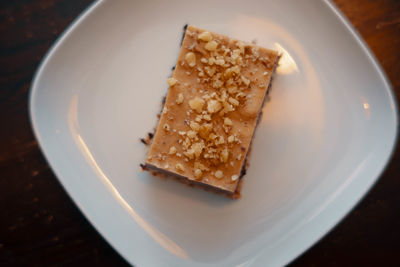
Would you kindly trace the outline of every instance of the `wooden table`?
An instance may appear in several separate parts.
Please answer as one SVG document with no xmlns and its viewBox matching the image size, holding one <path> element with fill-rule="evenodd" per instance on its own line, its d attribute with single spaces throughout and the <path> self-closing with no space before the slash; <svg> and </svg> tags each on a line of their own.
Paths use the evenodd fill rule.
<svg viewBox="0 0 400 267">
<path fill-rule="evenodd" d="M 83 265 L 96 264 L 110 266 L 127 264 L 91 226 L 71 200 L 61 186 L 46 162 L 33 135 L 29 122 L 27 101 L 31 81 L 38 64 L 50 46 L 72 20 L 84 10 L 92 1 L 88 0 L 21 0 L 17 1 L 2 1 L 0 8 L 0 83 L 1 87 L 0 96 L 0 173 L 0 266 L 25 264 L 32 265 Z M 360 204 L 332 231 L 303 255 L 292 263 L 293 266 L 400 266 L 400 150 L 398 146 L 391 162 L 378 182 Z M 400 92 L 400 0 L 335 0 L 336 3 L 362 35 L 382 65 L 388 76 L 398 99 Z"/>
</svg>

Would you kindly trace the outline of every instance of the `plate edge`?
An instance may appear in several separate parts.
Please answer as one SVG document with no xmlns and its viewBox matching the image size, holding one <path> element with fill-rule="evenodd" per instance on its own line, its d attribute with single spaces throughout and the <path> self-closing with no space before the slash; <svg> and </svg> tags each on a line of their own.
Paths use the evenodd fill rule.
<svg viewBox="0 0 400 267">
<path fill-rule="evenodd" d="M 294 261 L 309 250 L 313 246 L 323 239 L 327 235 L 348 215 L 352 212 L 357 205 L 365 198 L 380 178 L 393 157 L 399 138 L 399 109 L 393 89 L 385 72 L 372 51 L 364 40 L 361 35 L 342 12 L 331 0 L 324 0 L 324 2 L 331 11 L 342 23 L 353 37 L 369 60 L 374 67 L 384 84 L 387 92 L 390 97 L 391 104 L 394 108 L 394 121 L 395 129 L 394 138 L 391 150 L 388 156 L 384 161 L 381 167 L 377 172 L 377 175 L 370 184 L 366 186 L 361 195 L 357 196 L 357 200 L 351 204 L 349 208 L 346 210 L 323 230 L 321 235 L 309 244 L 299 251 L 293 253 L 294 256 L 285 261 L 281 261 L 280 266 L 286 266 Z"/>
<path fill-rule="evenodd" d="M 101 227 L 95 223 L 82 205 L 75 198 L 64 183 L 58 172 L 49 159 L 48 154 L 45 149 L 38 130 L 33 108 L 33 104 L 35 101 L 38 84 L 41 75 L 45 67 L 61 45 L 69 36 L 83 21 L 107 0 L 96 0 L 84 9 L 63 31 L 56 39 L 44 55 L 41 60 L 33 76 L 32 83 L 29 90 L 28 99 L 29 121 L 35 137 L 38 142 L 41 153 L 44 155 L 44 158 L 64 190 L 84 217 L 101 236 L 113 249 L 118 254 L 128 263 L 133 266 L 136 264 L 126 255 L 121 252 L 117 247 L 101 229 Z"/>
<path fill-rule="evenodd" d="M 326 5 L 343 24 L 347 30 L 354 38 L 377 71 L 381 79 L 384 83 L 387 92 L 394 108 L 395 122 L 395 135 L 392 148 L 389 155 L 385 160 L 381 168 L 377 171 L 378 175 L 374 179 L 364 190 L 363 194 L 357 196 L 358 200 L 352 203 L 348 209 L 344 211 L 342 215 L 328 225 L 321 235 L 316 239 L 299 251 L 293 253 L 293 257 L 288 257 L 285 261 L 281 261 L 281 266 L 286 265 L 292 262 L 304 253 L 323 238 L 339 223 L 353 210 L 368 193 L 381 176 L 392 158 L 398 141 L 399 133 L 399 126 L 398 121 L 399 113 L 395 95 L 391 85 L 384 71 L 375 56 L 356 29 L 352 25 L 347 18 L 331 0 L 323 0 Z M 119 254 L 130 264 L 134 264 L 129 257 L 118 250 L 116 245 L 103 233 L 98 225 L 90 219 L 84 208 L 80 204 L 72 195 L 59 177 L 58 173 L 48 158 L 47 152 L 44 149 L 43 143 L 39 135 L 33 110 L 33 105 L 35 98 L 35 93 L 37 89 L 40 76 L 48 62 L 53 56 L 59 47 L 82 21 L 86 19 L 89 15 L 107 0 L 97 0 L 91 4 L 76 18 L 72 21 L 58 38 L 54 42 L 44 56 L 39 65 L 35 73 L 28 97 L 28 106 L 30 123 L 41 150 L 44 155 L 46 160 L 62 186 L 74 203 L 85 217 L 101 235 L 113 248 Z"/>
</svg>

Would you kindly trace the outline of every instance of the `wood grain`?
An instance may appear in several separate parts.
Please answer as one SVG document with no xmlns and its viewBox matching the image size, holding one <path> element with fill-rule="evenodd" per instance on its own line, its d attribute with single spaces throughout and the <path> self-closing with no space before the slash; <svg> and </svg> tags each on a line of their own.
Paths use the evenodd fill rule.
<svg viewBox="0 0 400 267">
<path fill-rule="evenodd" d="M 88 0 L 21 0 L 17 1 L 1 1 L 0 7 L 0 123 L 1 127 L 0 135 L 0 266 L 31 265 L 36 266 L 59 265 L 84 265 L 123 266 L 127 264 L 90 225 L 64 191 L 43 157 L 34 138 L 29 121 L 27 100 L 31 81 L 41 59 L 59 35 L 92 1 Z M 390 164 L 376 185 L 356 208 L 324 238 L 291 264 L 293 266 L 400 266 L 400 149 L 397 147 Z M 398 98 L 400 93 L 400 0 L 336 0 L 335 2 L 361 34 L 383 67 Z"/>
</svg>

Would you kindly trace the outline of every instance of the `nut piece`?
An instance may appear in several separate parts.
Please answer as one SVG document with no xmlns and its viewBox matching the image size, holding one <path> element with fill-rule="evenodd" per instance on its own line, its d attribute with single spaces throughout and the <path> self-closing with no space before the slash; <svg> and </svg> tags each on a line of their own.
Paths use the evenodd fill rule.
<svg viewBox="0 0 400 267">
<path fill-rule="evenodd" d="M 183 172 L 185 171 L 183 170 L 185 170 L 183 165 L 181 163 L 177 163 L 175 167 L 178 171 Z"/>
<path fill-rule="evenodd" d="M 234 125 L 233 124 L 232 122 L 229 118 L 225 118 L 224 120 L 224 124 L 230 126 Z"/>
<path fill-rule="evenodd" d="M 163 109 L 163 112 L 161 113 L 166 114 L 168 111 L 168 109 L 166 105 L 165 105 Z"/>
<path fill-rule="evenodd" d="M 184 155 L 188 157 L 189 159 L 193 159 L 194 157 L 194 153 L 195 155 L 194 150 L 195 149 L 190 148 L 192 149 L 188 149 L 185 153 L 184 151 Z"/>
<path fill-rule="evenodd" d="M 232 135 L 230 136 L 229 136 L 227 140 L 228 140 L 228 143 L 231 143 L 235 141 L 235 137 Z"/>
<path fill-rule="evenodd" d="M 236 181 L 239 177 L 238 175 L 232 175 L 231 177 L 232 181 Z"/>
<path fill-rule="evenodd" d="M 172 155 L 176 153 L 177 151 L 176 147 L 175 146 L 171 146 L 169 150 L 169 154 Z"/>
<path fill-rule="evenodd" d="M 222 136 L 218 136 L 218 139 L 213 143 L 216 145 L 224 144 L 225 142 L 224 137 Z"/>
<path fill-rule="evenodd" d="M 195 169 L 199 169 L 203 171 L 208 171 L 209 169 L 205 166 L 199 162 L 195 161 L 197 162 L 194 162 L 194 167 Z"/>
<path fill-rule="evenodd" d="M 183 103 L 184 98 L 182 93 L 179 93 L 178 96 L 177 100 L 176 98 L 176 103 L 179 104 Z"/>
<path fill-rule="evenodd" d="M 202 109 L 204 105 L 204 100 L 198 97 L 196 97 L 192 99 L 189 102 L 189 104 L 190 108 L 191 108 L 196 111 L 196 112 L 201 113 Z"/>
<path fill-rule="evenodd" d="M 212 40 L 212 36 L 210 32 L 206 31 L 203 32 L 198 35 L 198 39 L 199 39 L 203 41 L 208 42 Z"/>
<path fill-rule="evenodd" d="M 189 52 L 185 55 L 185 59 L 188 64 L 190 67 L 194 67 L 196 64 L 196 57 L 194 53 L 193 52 Z"/>
<path fill-rule="evenodd" d="M 202 171 L 199 169 L 195 169 L 194 172 L 194 176 L 199 179 L 200 178 L 202 177 Z"/>
<path fill-rule="evenodd" d="M 196 137 L 197 133 L 194 131 L 191 130 L 187 132 L 187 136 L 192 139 Z"/>
<path fill-rule="evenodd" d="M 218 43 L 216 41 L 212 40 L 213 41 L 210 41 L 206 44 L 204 48 L 209 51 L 215 51 L 217 49 Z"/>
<path fill-rule="evenodd" d="M 215 100 L 212 99 L 207 102 L 207 109 L 209 113 L 215 113 L 219 111 L 222 107 L 219 101 Z"/>
<path fill-rule="evenodd" d="M 200 125 L 197 123 L 193 121 L 190 122 L 190 127 L 193 131 L 198 132 L 200 128 Z"/>
<path fill-rule="evenodd" d="M 235 73 L 236 75 L 240 73 L 240 67 L 237 65 L 234 66 L 225 70 L 224 76 L 225 78 L 229 78 L 233 76 Z"/>
<path fill-rule="evenodd" d="M 221 66 L 223 66 L 225 63 L 224 59 L 217 59 L 216 61 L 215 59 L 215 64 Z"/>
<path fill-rule="evenodd" d="M 204 115 L 201 117 L 205 120 L 210 121 L 211 120 L 211 116 L 208 114 Z"/>
<path fill-rule="evenodd" d="M 250 82 L 251 81 L 242 75 L 241 78 L 243 82 L 246 86 L 249 86 Z"/>
<path fill-rule="evenodd" d="M 203 149 L 203 145 L 200 143 L 196 143 L 192 145 L 192 148 L 195 154 L 196 158 L 199 158 L 201 154 Z"/>
<path fill-rule="evenodd" d="M 223 172 L 221 170 L 217 170 L 214 175 L 215 175 L 216 178 L 221 179 L 223 176 Z"/>
<path fill-rule="evenodd" d="M 228 161 L 229 153 L 226 147 L 221 153 L 220 156 L 220 160 L 224 163 L 226 163 Z"/>
<path fill-rule="evenodd" d="M 204 139 L 208 139 L 208 137 L 212 129 L 212 124 L 206 123 L 208 124 L 204 124 L 200 127 L 199 131 L 199 135 Z"/>
<path fill-rule="evenodd" d="M 239 101 L 231 97 L 227 100 L 234 106 L 238 106 L 239 105 Z"/>
<path fill-rule="evenodd" d="M 228 102 L 223 102 L 223 107 L 224 107 L 222 111 L 221 110 L 220 115 L 222 115 L 226 113 L 230 112 L 234 110 L 233 106 L 227 103 Z"/>
<path fill-rule="evenodd" d="M 171 77 L 167 79 L 167 82 L 169 86 L 172 86 L 176 84 L 177 80 L 175 78 Z"/>
</svg>

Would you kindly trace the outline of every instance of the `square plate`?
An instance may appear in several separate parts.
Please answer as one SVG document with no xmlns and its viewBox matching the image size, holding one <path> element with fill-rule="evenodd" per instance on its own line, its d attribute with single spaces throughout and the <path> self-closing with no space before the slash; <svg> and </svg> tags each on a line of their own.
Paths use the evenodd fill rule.
<svg viewBox="0 0 400 267">
<path fill-rule="evenodd" d="M 397 136 L 397 109 L 392 92 L 378 64 L 355 32 L 330 2 L 317 1 L 216 1 L 206 0 L 199 2 L 177 1 L 119 1 L 97 1 L 70 26 L 49 52 L 37 72 L 31 91 L 30 108 L 32 124 L 41 147 L 54 172 L 77 205 L 101 234 L 131 263 L 140 266 L 234 266 L 280 266 L 288 263 L 328 232 L 357 202 L 378 178 L 391 155 Z M 138 140 L 154 127 L 161 100 L 167 89 L 166 80 L 176 59 L 183 26 L 188 23 L 246 41 L 257 39 L 259 45 L 279 50 L 283 55 L 273 83 L 270 99 L 264 107 L 264 115 L 256 133 L 250 160 L 250 167 L 244 181 L 241 199 L 235 201 L 204 191 L 187 187 L 174 181 L 166 181 L 142 172 L 138 164 L 144 160 L 146 149 Z"/>
</svg>

